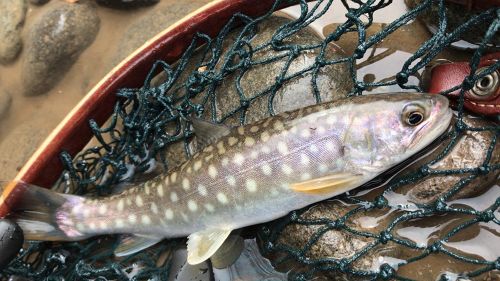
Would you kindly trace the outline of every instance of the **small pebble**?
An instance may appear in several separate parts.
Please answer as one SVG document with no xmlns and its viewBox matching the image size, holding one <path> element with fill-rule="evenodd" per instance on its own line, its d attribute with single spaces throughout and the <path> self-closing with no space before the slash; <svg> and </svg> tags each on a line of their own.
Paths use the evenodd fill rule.
<svg viewBox="0 0 500 281">
<path fill-rule="evenodd" d="M 159 2 L 161 0 L 97 0 L 98 4 L 112 8 L 121 9 L 127 9 L 139 7 L 144 6 L 150 6 L 155 4 Z"/>
<path fill-rule="evenodd" d="M 21 32 L 24 23 L 27 6 L 25 0 L 1 0 L 0 3 L 0 64 L 7 64 L 14 61 L 20 52 L 22 47 Z"/>
<path fill-rule="evenodd" d="M 15 223 L 9 220 L 5 219 L 0 219 L 0 270 L 7 266 L 10 262 L 17 254 L 21 248 L 23 244 L 24 240 L 22 229 Z"/>
</svg>

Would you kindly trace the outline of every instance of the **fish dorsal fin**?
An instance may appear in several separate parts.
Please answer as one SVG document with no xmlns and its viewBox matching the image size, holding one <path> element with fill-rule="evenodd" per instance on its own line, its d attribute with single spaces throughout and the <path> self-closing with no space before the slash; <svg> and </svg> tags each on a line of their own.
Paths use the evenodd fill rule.
<svg viewBox="0 0 500 281">
<path fill-rule="evenodd" d="M 204 147 L 215 142 L 219 138 L 226 136 L 230 133 L 230 128 L 224 125 L 214 123 L 200 119 L 196 118 L 189 119 L 192 123 L 193 129 L 197 139 L 198 144 L 200 147 Z"/>
<path fill-rule="evenodd" d="M 120 257 L 127 256 L 135 253 L 150 247 L 160 242 L 163 238 L 135 235 L 122 235 L 120 238 L 120 243 L 115 250 L 115 256 Z"/>
<path fill-rule="evenodd" d="M 232 230 L 228 229 L 210 229 L 191 234 L 188 238 L 187 247 L 188 253 L 187 260 L 189 264 L 193 265 L 198 264 L 208 259 L 217 251 L 227 238 L 230 234 Z"/>
<path fill-rule="evenodd" d="M 362 178 L 362 176 L 358 174 L 348 173 L 337 173 L 322 177 L 313 179 L 293 184 L 290 185 L 291 189 L 297 192 L 316 194 L 329 193 L 334 193 L 339 194 L 349 190 L 353 188 L 357 187 L 358 183 Z"/>
</svg>

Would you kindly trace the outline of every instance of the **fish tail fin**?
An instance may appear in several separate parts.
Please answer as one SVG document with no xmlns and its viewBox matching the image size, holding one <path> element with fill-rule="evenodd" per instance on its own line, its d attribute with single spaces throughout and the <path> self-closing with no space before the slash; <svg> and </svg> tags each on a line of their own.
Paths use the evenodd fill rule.
<svg viewBox="0 0 500 281">
<path fill-rule="evenodd" d="M 19 182 L 10 182 L 0 190 L 1 194 L 0 199 L 0 205 L 5 204 L 9 211 L 7 217 L 15 221 L 22 229 L 26 240 L 59 241 L 72 241 L 84 239 L 86 236 L 76 229 L 74 221 L 71 214 L 73 207 L 84 202 L 84 198 L 79 196 L 63 194 L 33 185 Z"/>
</svg>

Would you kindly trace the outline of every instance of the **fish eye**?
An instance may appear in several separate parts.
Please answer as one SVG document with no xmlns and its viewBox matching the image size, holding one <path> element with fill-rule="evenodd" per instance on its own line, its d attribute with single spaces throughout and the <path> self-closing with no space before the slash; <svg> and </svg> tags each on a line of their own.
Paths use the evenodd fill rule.
<svg viewBox="0 0 500 281">
<path fill-rule="evenodd" d="M 409 126 L 416 126 L 421 123 L 425 118 L 425 111 L 421 106 L 415 105 L 409 105 L 404 109 L 402 118 L 403 122 Z"/>
<path fill-rule="evenodd" d="M 495 93 L 496 93 L 499 87 L 500 81 L 499 73 L 496 71 L 493 72 L 477 80 L 471 92 L 475 97 L 480 98 L 488 98 Z M 477 70 L 476 73 L 480 74 L 481 72 L 486 70 L 486 66 Z"/>
</svg>

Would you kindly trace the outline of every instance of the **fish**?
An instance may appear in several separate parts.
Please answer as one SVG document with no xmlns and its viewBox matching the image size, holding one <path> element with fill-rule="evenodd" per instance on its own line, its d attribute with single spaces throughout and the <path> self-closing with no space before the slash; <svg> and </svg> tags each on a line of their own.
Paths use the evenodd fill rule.
<svg viewBox="0 0 500 281">
<path fill-rule="evenodd" d="M 447 129 L 453 115 L 445 96 L 419 93 L 387 93 L 353 97 L 306 107 L 272 116 L 250 124 L 230 128 L 223 125 L 192 118 L 191 123 L 201 149 L 181 166 L 150 180 L 108 197 L 94 198 L 59 193 L 33 185 L 16 183 L 16 188 L 5 188 L 0 199 L 0 204 L 18 201 L 8 206 L 12 212 L 8 216 L 19 224 L 28 240 L 61 241 L 77 241 L 104 234 L 122 234 L 123 238 L 115 250 L 115 256 L 126 256 L 151 246 L 166 238 L 187 237 L 187 262 L 193 265 L 202 263 L 215 254 L 232 231 L 279 218 L 293 211 L 346 192 L 362 185 L 429 145 Z M 15 190 L 17 200 L 7 200 L 11 190 Z"/>
</svg>

